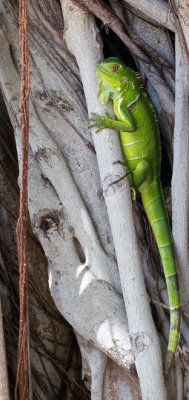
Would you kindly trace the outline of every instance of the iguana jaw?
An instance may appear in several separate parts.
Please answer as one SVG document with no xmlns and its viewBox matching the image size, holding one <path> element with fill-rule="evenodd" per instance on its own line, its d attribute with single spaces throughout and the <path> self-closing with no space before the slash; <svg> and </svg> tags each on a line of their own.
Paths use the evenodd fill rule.
<svg viewBox="0 0 189 400">
<path fill-rule="evenodd" d="M 113 99 L 117 99 L 120 97 L 121 93 L 120 80 L 113 78 L 111 72 L 107 71 L 101 64 L 97 64 L 97 78 L 99 83 L 98 94 L 98 99 L 102 104 L 106 104 L 110 98 Z"/>
<path fill-rule="evenodd" d="M 120 89 L 120 80 L 113 77 L 113 74 L 108 71 L 106 71 L 108 70 L 101 65 L 103 64 L 97 64 L 97 75 L 99 83 L 104 80 L 105 82 L 109 83 L 109 85 L 115 89 Z"/>
</svg>

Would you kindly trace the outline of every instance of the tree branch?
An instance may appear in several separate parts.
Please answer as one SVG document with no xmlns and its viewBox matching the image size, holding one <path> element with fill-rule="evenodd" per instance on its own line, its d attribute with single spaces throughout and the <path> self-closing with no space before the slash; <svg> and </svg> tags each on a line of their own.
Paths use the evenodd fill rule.
<svg viewBox="0 0 189 400">
<path fill-rule="evenodd" d="M 127 8 L 134 12 L 135 13 L 139 16 L 152 22 L 154 22 L 158 25 L 162 25 L 164 27 L 173 31 L 175 31 L 174 21 L 173 14 L 168 3 L 162 0 L 155 0 L 157 1 L 151 0 L 123 0 Z"/>
<path fill-rule="evenodd" d="M 174 19 L 177 35 L 178 35 L 180 40 L 180 44 L 182 48 L 185 52 L 185 57 L 188 57 L 189 45 L 189 32 L 188 28 L 189 22 L 189 13 L 188 2 L 185 0 L 179 1 L 181 0 L 170 0 L 170 2 L 172 6 L 173 11 Z"/>
<path fill-rule="evenodd" d="M 123 292 L 129 324 L 129 328 L 135 354 L 137 371 L 139 376 L 143 399 L 151 398 L 156 399 L 160 398 L 165 400 L 166 396 L 163 380 L 162 367 L 158 341 L 156 331 L 152 319 L 141 269 L 141 265 L 132 215 L 132 208 L 128 183 L 123 182 L 114 188 L 111 185 L 113 177 L 116 171 L 115 165 L 113 164 L 116 160 L 121 159 L 121 151 L 117 135 L 110 130 L 105 130 L 107 131 L 98 135 L 93 132 L 93 139 L 97 155 L 102 184 L 115 246 Z M 75 56 L 79 66 L 89 112 L 94 111 L 98 113 L 102 113 L 104 108 L 98 103 L 97 97 L 96 63 L 102 56 L 97 37 L 98 34 L 92 17 L 84 10 L 74 6 L 70 1 L 61 1 L 65 23 L 65 38 L 69 48 Z M 139 341 L 142 348 L 142 355 L 139 349 Z"/>
<path fill-rule="evenodd" d="M 188 267 L 189 263 L 188 247 L 189 227 L 189 161 L 188 157 L 189 151 L 189 102 L 188 93 L 189 89 L 188 72 L 188 61 L 183 52 L 177 35 L 176 36 L 176 82 L 175 105 L 175 117 L 174 140 L 174 158 L 172 182 L 172 210 L 173 234 L 179 269 L 179 278 L 181 289 L 182 287 L 181 294 L 183 306 L 189 307 L 188 291 L 189 285 L 189 271 Z"/>
</svg>

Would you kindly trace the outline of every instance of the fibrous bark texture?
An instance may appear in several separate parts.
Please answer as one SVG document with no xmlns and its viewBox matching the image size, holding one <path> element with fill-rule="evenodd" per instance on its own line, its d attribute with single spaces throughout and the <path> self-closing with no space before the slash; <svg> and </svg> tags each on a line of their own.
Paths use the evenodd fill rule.
<svg viewBox="0 0 189 400">
<path fill-rule="evenodd" d="M 188 392 L 188 345 L 189 341 L 188 318 L 188 180 L 188 108 L 188 85 L 186 45 L 187 33 L 181 22 L 181 15 L 175 14 L 179 4 L 163 1 L 104 1 L 78 0 L 46 1 L 32 0 L 28 3 L 28 29 L 31 75 L 28 196 L 30 224 L 27 231 L 28 255 L 31 361 L 30 376 L 30 399 L 65 399 L 120 400 L 161 399 L 180 400 Z M 131 67 L 140 71 L 145 89 L 154 105 L 160 125 L 162 145 L 162 179 L 169 213 L 171 218 L 171 168 L 173 168 L 172 188 L 173 232 L 177 254 L 184 309 L 182 336 L 174 367 L 166 383 L 163 374 L 163 363 L 169 331 L 169 320 L 167 294 L 160 261 L 152 233 L 141 206 L 140 198 L 133 204 L 127 179 L 115 185 L 111 184 L 125 173 L 123 167 L 114 162 L 122 159 L 118 134 L 112 130 L 105 130 L 97 134 L 89 131 L 87 119 L 91 112 L 104 113 L 104 108 L 97 100 L 96 63 L 105 56 L 119 56 Z M 18 3 L 12 0 L 0 0 L 0 84 L 10 121 L 0 129 L 2 148 L 0 170 L 2 178 L 1 194 L 4 202 L 1 208 L 3 255 L 6 268 L 2 267 L 3 306 L 7 354 L 11 393 L 14 385 L 16 365 L 16 346 L 18 323 L 18 296 L 15 241 L 15 227 L 18 207 L 19 189 L 17 185 L 17 156 L 20 169 L 19 104 L 20 70 L 18 32 Z M 176 31 L 176 86 L 174 81 L 175 63 L 173 43 Z M 10 172 L 7 179 L 5 172 L 5 158 L 9 159 Z M 14 322 L 11 339 L 7 332 L 12 317 Z M 105 109 L 113 115 L 110 103 Z M 81 362 L 85 386 L 81 379 Z M 16 143 L 17 154 L 14 147 L 13 130 Z M 2 134 L 5 126 L 9 135 Z M 81 352 L 80 359 L 76 338 Z M 182 54 L 185 62 L 181 66 Z M 6 302 L 10 306 L 6 312 Z"/>
</svg>

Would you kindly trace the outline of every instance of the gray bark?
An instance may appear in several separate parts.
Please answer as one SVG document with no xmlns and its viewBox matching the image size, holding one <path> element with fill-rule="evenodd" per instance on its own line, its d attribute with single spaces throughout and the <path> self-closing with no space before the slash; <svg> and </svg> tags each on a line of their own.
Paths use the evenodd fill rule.
<svg viewBox="0 0 189 400">
<path fill-rule="evenodd" d="M 3 320 L 1 302 L 1 298 L 0 300 L 0 400 L 9 400 L 9 387 L 7 371 L 6 357 L 5 346 L 4 337 L 3 324 Z"/>
<path fill-rule="evenodd" d="M 165 352 L 169 331 L 169 319 L 161 303 L 167 304 L 167 293 L 153 239 L 141 207 L 132 204 L 128 182 L 125 180 L 114 186 L 110 184 L 124 173 L 123 168 L 113 163 L 122 158 L 117 132 L 105 130 L 99 134 L 92 132 L 92 138 L 87 126 L 87 111 L 103 113 L 104 109 L 97 100 L 96 62 L 103 57 L 101 38 L 93 17 L 86 11 L 79 9 L 69 0 L 61 1 L 64 18 L 64 42 L 57 30 L 62 24 L 61 9 L 54 0 L 51 5 L 56 17 L 56 26 L 50 19 L 49 10 L 35 0 L 28 3 L 30 60 L 31 67 L 30 130 L 29 210 L 33 232 L 40 242 L 48 263 L 48 282 L 43 270 L 44 260 L 40 254 L 40 267 L 36 266 L 32 250 L 29 254 L 29 272 L 32 276 L 32 300 L 35 305 L 32 318 L 36 321 L 36 330 L 41 331 L 44 337 L 52 322 L 38 308 L 43 290 L 43 281 L 49 284 L 51 295 L 59 311 L 74 328 L 82 356 L 83 375 L 88 381 L 92 400 L 118 400 L 161 399 L 180 400 L 187 392 L 189 386 L 187 357 L 189 337 L 188 320 L 184 315 L 181 344 L 185 343 L 183 349 L 179 348 L 174 366 L 165 387 L 161 354 Z M 188 114 L 187 59 L 181 66 L 182 54 L 177 39 L 176 44 L 176 82 L 175 89 L 173 77 L 166 68 L 162 68 L 161 87 L 154 71 L 140 60 L 135 60 L 144 80 L 148 80 L 146 88 L 156 110 L 171 163 L 173 152 L 172 204 L 173 208 L 173 234 L 177 251 L 179 272 L 185 313 L 188 314 L 188 184 L 187 154 L 188 150 Z M 174 67 L 174 55 L 168 34 L 163 28 L 177 31 L 172 12 L 165 1 L 148 2 L 142 1 L 133 2 L 129 0 L 124 2 L 124 9 L 119 8 L 123 3 L 110 3 L 122 20 L 149 46 Z M 18 34 L 16 9 L 11 2 L 0 1 L 0 84 L 14 131 L 19 159 L 20 155 L 19 122 L 18 116 L 19 100 L 19 46 L 15 39 Z M 35 336 L 32 330 L 31 364 L 39 366 L 34 381 L 34 391 L 44 400 L 43 389 L 37 382 L 37 375 L 45 373 L 42 365 L 56 388 L 60 386 L 60 375 L 63 370 L 58 370 L 46 359 L 42 362 Z M 151 315 L 150 300 L 155 304 L 161 334 L 157 332 Z M 54 332 L 61 328 L 57 324 L 51 336 L 52 343 L 46 347 L 53 352 L 53 341 L 62 342 L 61 334 L 57 338 Z M 176 97 L 175 116 L 175 134 L 173 143 L 172 136 L 174 109 L 174 88 Z M 11 244 L 5 216 L 3 220 L 7 244 Z M 48 396 L 58 396 L 56 390 L 50 391 L 48 382 Z M 41 282 L 36 282 L 36 275 L 42 275 Z M 183 33 L 187 41 L 187 28 Z M 46 342 L 41 340 L 41 350 Z M 167 202 L 170 210 L 169 196 Z M 11 153 L 7 144 L 7 152 Z M 144 284 L 144 276 L 148 292 Z"/>
</svg>

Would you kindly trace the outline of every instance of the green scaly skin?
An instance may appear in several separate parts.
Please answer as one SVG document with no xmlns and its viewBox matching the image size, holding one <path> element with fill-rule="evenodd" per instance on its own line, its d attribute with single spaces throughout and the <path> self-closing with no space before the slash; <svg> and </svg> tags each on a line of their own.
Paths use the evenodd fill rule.
<svg viewBox="0 0 189 400">
<path fill-rule="evenodd" d="M 98 95 L 98 99 L 102 104 L 106 104 L 109 99 L 113 100 L 113 107 L 117 120 L 111 119 L 106 112 L 104 117 L 93 113 L 93 117 L 89 120 L 94 122 L 90 127 L 97 126 L 99 131 L 105 127 L 115 129 L 119 131 L 123 154 L 125 159 L 125 165 L 128 173 L 130 173 L 129 178 L 132 189 L 140 192 L 143 204 L 155 237 L 160 254 L 165 275 L 170 307 L 170 331 L 168 347 L 165 365 L 165 374 L 167 375 L 173 362 L 175 354 L 179 341 L 180 334 L 181 316 L 180 296 L 177 272 L 177 268 L 173 245 L 173 240 L 162 192 L 160 181 L 160 168 L 161 160 L 159 130 L 154 111 L 151 104 L 148 100 L 146 95 L 141 89 L 141 87 L 134 72 L 123 64 L 119 59 L 112 57 L 97 63 L 97 75 L 99 84 Z"/>
</svg>

